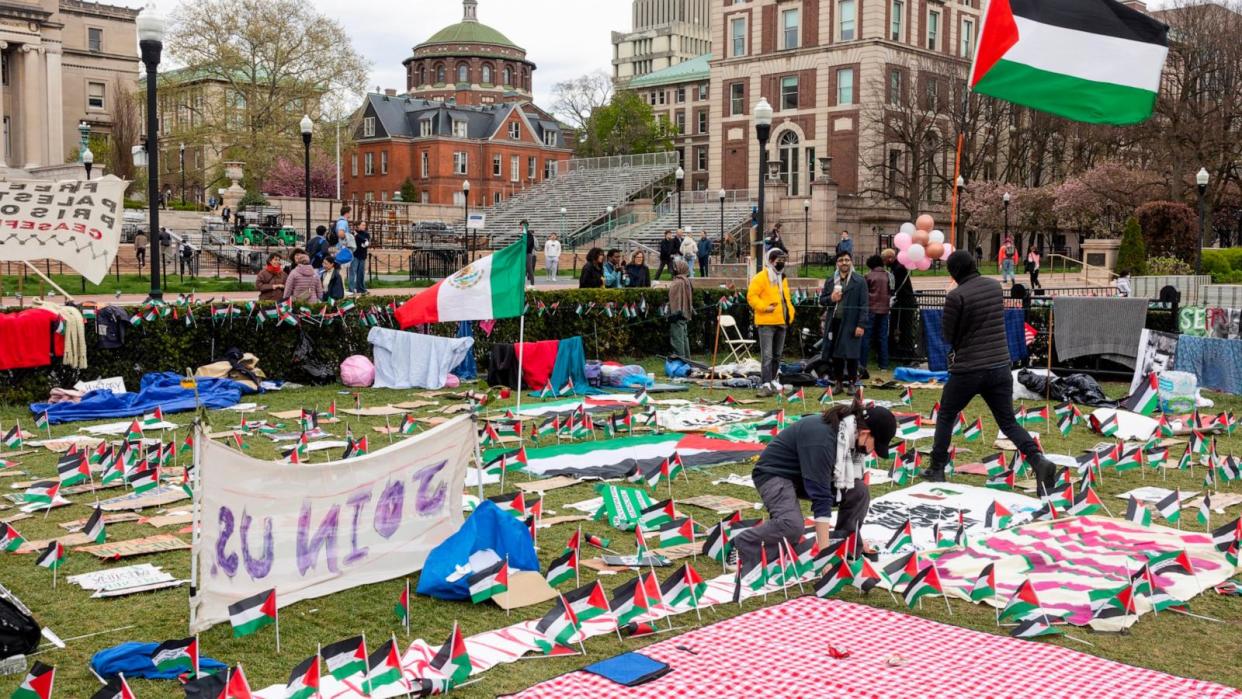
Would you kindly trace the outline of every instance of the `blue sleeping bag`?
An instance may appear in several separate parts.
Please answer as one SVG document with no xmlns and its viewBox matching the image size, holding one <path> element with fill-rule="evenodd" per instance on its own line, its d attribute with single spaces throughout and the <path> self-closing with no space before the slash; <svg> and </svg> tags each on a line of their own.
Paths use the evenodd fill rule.
<svg viewBox="0 0 1242 699">
<path fill-rule="evenodd" d="M 470 557 L 474 552 L 491 549 L 502 559 L 507 557 L 510 569 L 539 572 L 540 566 L 527 526 L 489 500 L 483 500 L 459 530 L 431 551 L 420 574 L 417 592 L 434 598 L 450 600 L 470 599 L 468 575 L 462 576 L 453 581 L 447 580 L 458 568 L 467 566 Z"/>
<path fill-rule="evenodd" d="M 30 408 L 35 416 L 47 412 L 51 425 L 77 421 L 137 417 L 153 412 L 159 406 L 165 414 L 196 410 L 195 390 L 180 387 L 181 376 L 174 372 L 146 373 L 142 378 L 140 390 L 135 393 L 116 394 L 107 389 L 93 391 L 85 395 L 79 403 L 31 403 Z M 247 385 L 227 379 L 208 378 L 196 377 L 199 397 L 204 406 L 210 409 L 226 408 L 238 403 L 243 394 L 253 392 Z"/>
<path fill-rule="evenodd" d="M 174 680 L 183 673 L 179 671 L 159 671 L 153 663 L 152 656 L 159 644 L 155 643 L 126 642 L 100 651 L 91 658 L 91 667 L 95 673 L 106 680 L 123 673 L 127 679 L 138 678 L 157 680 Z M 226 665 L 211 658 L 200 656 L 199 661 L 200 672 L 211 672 L 225 669 Z"/>
</svg>

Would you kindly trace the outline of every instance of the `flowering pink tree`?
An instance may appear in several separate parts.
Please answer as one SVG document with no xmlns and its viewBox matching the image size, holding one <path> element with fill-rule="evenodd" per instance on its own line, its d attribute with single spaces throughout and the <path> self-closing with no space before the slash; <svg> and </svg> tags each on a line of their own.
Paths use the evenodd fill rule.
<svg viewBox="0 0 1242 699">
<path fill-rule="evenodd" d="M 1109 161 L 1069 178 L 1056 187 L 1052 212 L 1062 225 L 1076 227 L 1087 237 L 1112 237 L 1140 204 L 1163 197 L 1163 181 L 1156 173 L 1130 167 L 1115 161 Z"/>
<path fill-rule="evenodd" d="M 261 187 L 261 191 L 276 196 L 304 197 L 305 178 L 304 163 L 300 160 L 295 161 L 281 156 L 275 163 Z M 336 175 L 335 166 L 329 158 L 312 153 L 310 174 L 311 178 L 311 196 L 318 198 L 330 198 L 335 196 L 336 189 L 335 180 Z"/>
<path fill-rule="evenodd" d="M 1029 219 L 1028 212 L 1024 208 L 1032 190 L 1027 188 L 1002 182 L 982 181 L 972 183 L 961 193 L 960 213 L 968 231 L 976 232 L 985 236 L 1004 232 L 1006 220 L 1004 198 L 1005 193 L 1009 193 L 1008 220 L 1010 233 L 1020 248 L 1025 220 Z M 975 242 L 970 235 L 966 238 L 971 245 Z"/>
</svg>

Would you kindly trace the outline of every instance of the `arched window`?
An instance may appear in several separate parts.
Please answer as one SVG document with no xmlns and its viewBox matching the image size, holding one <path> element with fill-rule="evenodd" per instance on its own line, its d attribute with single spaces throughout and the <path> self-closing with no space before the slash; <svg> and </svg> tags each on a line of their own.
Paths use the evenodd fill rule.
<svg viewBox="0 0 1242 699">
<path fill-rule="evenodd" d="M 799 160 L 799 148 L 800 140 L 797 134 L 791 130 L 783 132 L 778 140 L 779 156 L 781 167 L 781 179 L 789 186 L 789 196 L 799 196 L 799 175 L 800 171 Z"/>
<path fill-rule="evenodd" d="M 436 68 L 436 84 L 442 84 L 446 82 L 446 69 L 443 64 L 439 64 Z"/>
<path fill-rule="evenodd" d="M 506 66 L 503 71 L 503 84 L 507 86 L 512 85 L 512 72 L 510 68 Z"/>
<path fill-rule="evenodd" d="M 422 85 L 426 83 L 426 70 L 425 66 L 420 65 L 418 71 L 416 85 Z"/>
<path fill-rule="evenodd" d="M 467 64 L 461 63 L 457 68 L 457 83 L 465 83 L 469 82 L 468 68 Z"/>
<path fill-rule="evenodd" d="M 481 73 L 481 83 L 486 84 L 492 84 L 492 69 L 490 65 L 483 65 Z"/>
</svg>

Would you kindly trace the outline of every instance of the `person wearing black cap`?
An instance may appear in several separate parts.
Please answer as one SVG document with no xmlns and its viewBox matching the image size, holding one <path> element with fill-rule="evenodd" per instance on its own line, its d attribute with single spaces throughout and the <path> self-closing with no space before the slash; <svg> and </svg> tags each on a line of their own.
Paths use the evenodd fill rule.
<svg viewBox="0 0 1242 699">
<path fill-rule="evenodd" d="M 743 567 L 759 563 L 762 549 L 767 551 L 768 561 L 776 560 L 782 546 L 796 544 L 804 532 L 804 519 L 799 500 L 810 499 L 817 541 L 821 549 L 827 548 L 831 540 L 842 538 L 860 529 L 869 507 L 870 495 L 864 480 L 866 457 L 874 451 L 879 459 L 889 458 L 889 445 L 897 431 L 896 420 L 890 411 L 881 407 L 866 408 L 857 400 L 849 406 L 835 406 L 820 415 L 808 416 L 781 431 L 761 454 L 753 470 L 752 479 L 768 512 L 768 520 L 742 532 L 733 541 Z M 838 509 L 835 527 L 829 522 L 835 505 Z"/>
<path fill-rule="evenodd" d="M 1052 492 L 1056 475 L 1056 466 L 1042 455 L 1038 444 L 1016 419 L 1013 407 L 1011 364 L 1004 321 L 1004 292 L 1000 283 L 979 274 L 974 256 L 965 251 L 956 251 L 949 257 L 946 267 L 957 286 L 947 294 L 944 307 L 943 336 L 951 348 L 949 356 L 949 378 L 942 391 L 930 466 L 922 474 L 925 479 L 935 482 L 944 481 L 952 432 L 959 415 L 976 396 L 982 397 L 1002 431 L 1034 468 L 1041 497 Z"/>
</svg>

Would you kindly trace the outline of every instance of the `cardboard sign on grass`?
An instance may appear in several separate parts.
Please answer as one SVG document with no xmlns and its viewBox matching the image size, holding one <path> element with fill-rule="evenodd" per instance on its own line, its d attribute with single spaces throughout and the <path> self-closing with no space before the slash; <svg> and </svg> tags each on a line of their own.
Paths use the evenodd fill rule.
<svg viewBox="0 0 1242 699">
<path fill-rule="evenodd" d="M 165 552 L 190 549 L 190 545 L 175 535 L 162 534 L 143 538 L 112 542 L 79 548 L 74 550 L 93 555 L 104 560 L 111 560 Z"/>
<path fill-rule="evenodd" d="M 501 609 L 510 610 L 531 606 L 556 599 L 559 594 L 557 590 L 549 586 L 544 577 L 537 572 L 527 571 L 520 571 L 510 574 L 508 590 L 495 595 L 492 599 Z"/>
</svg>

